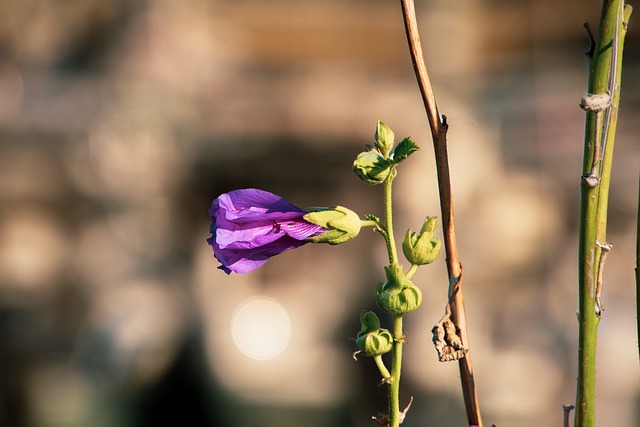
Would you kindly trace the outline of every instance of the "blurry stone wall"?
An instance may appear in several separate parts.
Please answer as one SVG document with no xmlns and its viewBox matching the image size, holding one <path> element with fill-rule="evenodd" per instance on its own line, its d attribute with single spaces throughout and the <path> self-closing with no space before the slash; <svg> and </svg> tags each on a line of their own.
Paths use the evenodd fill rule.
<svg viewBox="0 0 640 427">
<path fill-rule="evenodd" d="M 386 393 L 370 360 L 350 358 L 361 309 L 375 309 L 374 285 L 383 278 L 384 245 L 373 232 L 339 247 L 307 246 L 275 258 L 248 276 L 227 276 L 219 271 L 208 244 L 208 207 L 216 195 L 237 188 L 258 187 L 280 194 L 298 206 L 347 205 L 361 214 L 381 214 L 381 190 L 358 182 L 351 172 L 352 160 L 373 137 L 376 120 L 382 119 L 401 137 L 411 135 L 423 149 L 401 166 L 396 188 L 397 233 L 420 227 L 425 215 L 440 215 L 428 128 L 409 59 L 398 3 L 379 0 L 275 0 L 37 1 L 3 0 L 0 4 L 0 425 L 9 427 L 232 426 L 371 426 L 370 416 L 385 409 Z M 563 405 L 574 400 L 577 344 L 576 300 L 577 229 L 584 115 L 577 105 L 586 88 L 588 39 L 582 22 L 597 26 L 600 2 L 564 1 L 417 1 L 422 40 L 440 111 L 448 116 L 451 167 L 460 253 L 464 266 L 472 354 L 485 423 L 501 426 L 560 425 Z M 640 396 L 633 283 L 640 133 L 640 40 L 634 15 L 627 35 L 618 134 L 612 181 L 608 240 L 615 246 L 607 261 L 598 361 L 598 425 L 638 426 Z M 408 339 L 402 397 L 416 397 L 404 425 L 466 425 L 455 364 L 438 364 L 429 333 L 446 305 L 446 272 L 442 258 L 415 276 L 426 298 L 420 311 L 407 318 Z M 290 347 L 273 361 L 254 361 L 239 353 L 230 334 L 231 320 L 240 303 L 258 295 L 277 300 L 286 309 L 292 324 Z"/>
</svg>

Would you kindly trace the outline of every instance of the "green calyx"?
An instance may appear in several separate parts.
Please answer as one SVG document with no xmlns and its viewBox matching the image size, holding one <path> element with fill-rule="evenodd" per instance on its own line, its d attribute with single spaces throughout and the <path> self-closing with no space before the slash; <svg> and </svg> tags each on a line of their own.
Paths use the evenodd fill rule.
<svg viewBox="0 0 640 427">
<path fill-rule="evenodd" d="M 402 246 L 403 252 L 408 261 L 415 265 L 424 265 L 429 264 L 436 260 L 439 255 L 441 247 L 441 240 L 434 237 L 434 233 L 437 226 L 437 217 L 427 217 L 419 233 L 414 233 L 410 228 L 406 234 Z"/>
<path fill-rule="evenodd" d="M 368 311 L 363 311 L 360 318 L 361 324 L 361 329 L 356 338 L 356 348 L 367 356 L 374 357 L 379 356 L 388 352 L 393 348 L 393 338 L 391 334 L 388 330 L 380 328 L 380 321 L 374 312 Z"/>
<path fill-rule="evenodd" d="M 343 243 L 357 236 L 360 230 L 362 222 L 358 215 L 349 209 L 341 206 L 336 206 L 327 208 L 310 208 L 308 213 L 303 216 L 304 220 L 323 227 L 328 230 L 321 234 L 307 239 L 313 243 L 328 243 L 334 245 Z"/>
<path fill-rule="evenodd" d="M 370 184 L 375 185 L 383 183 L 387 178 L 391 172 L 393 164 L 382 156 L 376 151 L 367 151 L 359 154 L 353 165 L 353 169 L 356 175 L 363 181 Z"/>
<path fill-rule="evenodd" d="M 378 284 L 377 291 L 377 303 L 379 307 L 385 311 L 395 315 L 401 315 L 412 311 L 418 308 L 422 301 L 422 294 L 419 288 L 414 285 L 405 275 L 400 265 L 394 264 L 384 267 L 387 279 L 387 282 Z"/>
</svg>

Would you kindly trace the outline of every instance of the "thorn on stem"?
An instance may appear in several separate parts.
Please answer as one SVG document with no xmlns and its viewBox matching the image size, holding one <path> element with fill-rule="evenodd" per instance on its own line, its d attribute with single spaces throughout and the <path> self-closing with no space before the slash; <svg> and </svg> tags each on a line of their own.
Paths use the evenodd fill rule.
<svg viewBox="0 0 640 427">
<path fill-rule="evenodd" d="M 442 120 L 441 122 L 443 129 L 448 130 L 449 126 L 446 115 L 442 114 Z"/>
<path fill-rule="evenodd" d="M 593 58 L 595 51 L 596 46 L 596 42 L 592 31 L 588 22 L 585 22 L 583 25 L 587 32 L 589 37 L 590 43 L 590 47 L 588 51 L 584 54 L 590 58 Z"/>
<path fill-rule="evenodd" d="M 563 427 L 569 427 L 569 422 L 570 414 L 573 409 L 575 409 L 575 405 L 562 405 L 563 411 Z"/>
</svg>

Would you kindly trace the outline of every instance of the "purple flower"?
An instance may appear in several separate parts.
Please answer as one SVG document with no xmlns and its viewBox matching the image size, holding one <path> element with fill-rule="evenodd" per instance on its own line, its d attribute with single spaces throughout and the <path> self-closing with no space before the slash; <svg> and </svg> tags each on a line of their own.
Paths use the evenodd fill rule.
<svg viewBox="0 0 640 427">
<path fill-rule="evenodd" d="M 324 233 L 326 229 L 302 219 L 306 212 L 278 196 L 269 192 L 257 189 L 241 189 L 222 194 L 213 201 L 209 214 L 212 219 L 210 230 L 212 236 L 206 241 L 212 246 L 216 259 L 222 264 L 219 268 L 228 273 L 247 273 L 262 265 L 271 257 L 308 243 L 308 238 Z"/>
</svg>

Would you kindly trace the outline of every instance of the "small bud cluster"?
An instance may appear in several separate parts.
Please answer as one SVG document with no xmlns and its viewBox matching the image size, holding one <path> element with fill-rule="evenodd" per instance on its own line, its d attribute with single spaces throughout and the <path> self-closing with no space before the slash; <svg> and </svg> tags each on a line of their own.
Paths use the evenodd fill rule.
<svg viewBox="0 0 640 427">
<path fill-rule="evenodd" d="M 357 157 L 353 165 L 353 169 L 356 175 L 364 182 L 374 185 L 381 184 L 386 180 L 395 178 L 396 172 L 396 165 L 414 152 L 418 150 L 418 146 L 408 136 L 395 146 L 393 131 L 382 121 L 378 121 L 375 137 L 375 142 L 374 146 L 369 146 L 367 151 L 361 152 Z"/>
</svg>

